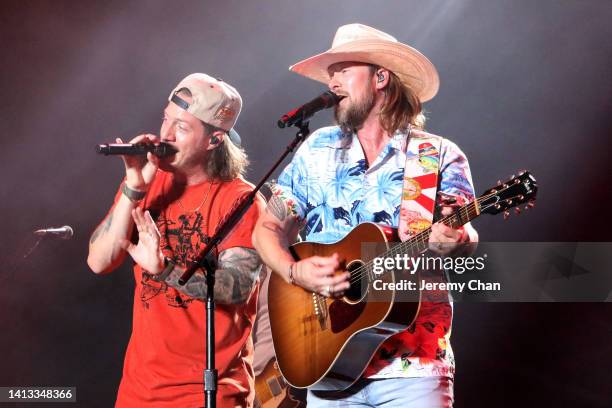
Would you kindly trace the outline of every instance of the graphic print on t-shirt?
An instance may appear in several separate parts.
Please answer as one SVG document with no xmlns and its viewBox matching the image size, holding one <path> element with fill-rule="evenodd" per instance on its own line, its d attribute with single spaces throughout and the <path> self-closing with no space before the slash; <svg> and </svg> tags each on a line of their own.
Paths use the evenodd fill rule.
<svg viewBox="0 0 612 408">
<path fill-rule="evenodd" d="M 170 258 L 178 265 L 186 267 L 190 265 L 192 260 L 204 247 L 209 238 L 205 231 L 206 227 L 203 215 L 199 212 L 180 214 L 177 220 L 168 219 L 163 212 L 155 222 L 161 235 L 160 246 L 163 253 Z M 165 294 L 169 306 L 186 308 L 194 299 L 181 293 L 164 282 L 155 281 L 149 273 L 143 271 L 141 283 L 142 287 L 140 297 L 145 308 L 149 308 L 148 301 L 160 294 Z"/>
</svg>

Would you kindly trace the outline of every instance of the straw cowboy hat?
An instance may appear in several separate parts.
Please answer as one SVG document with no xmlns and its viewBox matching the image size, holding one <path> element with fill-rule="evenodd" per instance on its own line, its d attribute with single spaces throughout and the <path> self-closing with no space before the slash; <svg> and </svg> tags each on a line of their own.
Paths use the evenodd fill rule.
<svg viewBox="0 0 612 408">
<path fill-rule="evenodd" d="M 396 74 L 402 82 L 412 90 L 422 102 L 432 99 L 438 91 L 439 85 L 439 79 L 437 71 L 431 61 L 417 50 L 409 46 L 399 42 L 393 36 L 363 24 L 348 24 L 338 28 L 330 49 L 322 53 L 306 59 L 291 66 L 290 70 L 307 77 L 327 84 L 330 79 L 327 69 L 331 64 L 347 61 L 352 61 L 368 63 L 380 66 Z"/>
</svg>

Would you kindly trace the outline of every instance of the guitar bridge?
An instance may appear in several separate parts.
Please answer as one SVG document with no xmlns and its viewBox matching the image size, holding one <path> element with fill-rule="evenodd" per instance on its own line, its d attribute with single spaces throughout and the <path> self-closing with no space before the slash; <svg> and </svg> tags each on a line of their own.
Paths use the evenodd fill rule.
<svg viewBox="0 0 612 408">
<path fill-rule="evenodd" d="M 315 315 L 320 324 L 321 330 L 327 329 L 327 321 L 328 313 L 327 304 L 324 296 L 318 294 L 313 292 L 312 294 L 313 306 Z"/>
</svg>

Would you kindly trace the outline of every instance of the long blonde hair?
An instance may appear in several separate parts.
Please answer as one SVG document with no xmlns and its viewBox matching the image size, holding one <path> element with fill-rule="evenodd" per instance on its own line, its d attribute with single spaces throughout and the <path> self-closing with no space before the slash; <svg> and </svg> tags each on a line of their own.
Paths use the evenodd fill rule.
<svg viewBox="0 0 612 408">
<path fill-rule="evenodd" d="M 391 135 L 398 131 L 406 131 L 411 126 L 421 129 L 425 127 L 426 118 L 422 111 L 422 105 L 419 99 L 410 88 L 403 84 L 397 75 L 390 71 L 389 80 L 387 85 L 384 89 L 385 98 L 380 113 L 380 119 L 382 127 Z M 373 75 L 380 67 L 372 66 Z"/>
<path fill-rule="evenodd" d="M 226 131 L 215 127 L 204 122 L 202 122 L 207 133 L 210 134 L 215 131 L 221 131 L 225 133 L 225 137 L 218 147 L 214 148 L 210 153 L 206 165 L 207 175 L 214 179 L 219 179 L 224 181 L 228 181 L 244 175 L 249 162 L 247 154 L 243 148 L 234 144 L 230 139 Z"/>
</svg>

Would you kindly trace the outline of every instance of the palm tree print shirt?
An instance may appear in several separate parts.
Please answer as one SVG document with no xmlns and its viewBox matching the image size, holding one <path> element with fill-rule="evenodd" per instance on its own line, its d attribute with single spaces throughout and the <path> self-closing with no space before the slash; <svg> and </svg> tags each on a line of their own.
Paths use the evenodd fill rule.
<svg viewBox="0 0 612 408">
<path fill-rule="evenodd" d="M 299 148 L 291 162 L 280 175 L 273 193 L 284 200 L 289 210 L 303 225 L 302 233 L 306 240 L 324 243 L 332 243 L 341 239 L 360 223 L 371 222 L 397 227 L 399 220 L 408 133 L 397 132 L 371 165 L 367 167 L 364 153 L 356 134 L 345 134 L 336 126 L 318 129 Z M 436 375 L 453 377 L 454 371 L 454 358 L 449 341 L 452 318 L 452 304 L 448 299 L 448 294 L 444 292 L 445 300 L 423 301 L 416 322 L 406 330 L 392 337 L 381 346 L 366 371 L 365 376 L 370 378 L 417 377 Z M 438 179 L 438 192 L 456 196 L 464 201 L 473 201 L 474 191 L 468 161 L 458 146 L 446 139 L 442 139 L 440 150 L 440 171 Z M 434 214 L 434 219 L 440 214 Z"/>
</svg>

